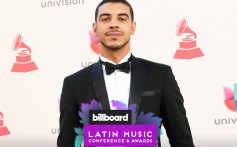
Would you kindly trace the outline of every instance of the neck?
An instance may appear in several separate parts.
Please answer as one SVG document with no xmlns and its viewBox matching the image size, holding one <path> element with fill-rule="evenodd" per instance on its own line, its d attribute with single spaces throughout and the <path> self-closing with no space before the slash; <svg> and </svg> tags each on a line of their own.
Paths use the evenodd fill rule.
<svg viewBox="0 0 237 147">
<path fill-rule="evenodd" d="M 120 49 L 116 50 L 101 48 L 101 56 L 102 56 L 117 64 L 118 63 L 130 52 L 130 48 L 124 49 Z"/>
</svg>

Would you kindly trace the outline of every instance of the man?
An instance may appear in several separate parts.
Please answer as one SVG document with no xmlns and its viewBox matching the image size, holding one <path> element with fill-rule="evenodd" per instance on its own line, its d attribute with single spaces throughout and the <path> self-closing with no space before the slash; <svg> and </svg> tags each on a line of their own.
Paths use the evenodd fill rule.
<svg viewBox="0 0 237 147">
<path fill-rule="evenodd" d="M 160 117 L 165 128 L 169 139 L 170 145 L 173 147 L 194 147 L 190 129 L 183 104 L 183 99 L 176 81 L 170 66 L 156 63 L 139 58 L 134 57 L 130 51 L 130 36 L 135 33 L 136 25 L 134 21 L 134 17 L 132 8 L 126 0 L 103 0 L 97 7 L 95 14 L 95 22 L 93 25 L 93 29 L 100 41 L 100 49 L 101 51 L 100 60 L 94 64 L 65 78 L 64 81 L 61 97 L 60 109 L 61 113 L 60 120 L 60 133 L 58 139 L 58 147 L 73 147 L 76 135 L 73 129 L 83 125 L 79 121 L 78 111 L 80 111 L 81 103 L 88 103 L 93 99 L 95 99 L 102 104 L 104 110 L 114 109 L 112 105 L 112 100 L 117 100 L 123 102 L 128 106 L 132 104 L 137 104 L 137 109 L 136 113 L 144 112 L 147 113 L 151 112 Z M 125 67 L 121 71 L 117 69 L 113 72 L 108 66 L 112 64 L 116 64 L 116 69 L 119 64 Z"/>
</svg>

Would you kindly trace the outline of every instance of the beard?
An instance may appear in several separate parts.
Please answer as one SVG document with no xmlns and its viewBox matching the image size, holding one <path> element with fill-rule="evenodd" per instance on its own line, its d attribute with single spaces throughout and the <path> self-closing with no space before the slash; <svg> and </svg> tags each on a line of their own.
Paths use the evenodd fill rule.
<svg viewBox="0 0 237 147">
<path fill-rule="evenodd" d="M 122 44 L 118 45 L 108 45 L 104 42 L 100 40 L 100 43 L 106 48 L 112 50 L 117 50 L 121 49 L 129 43 L 130 39 L 128 40 Z"/>
</svg>

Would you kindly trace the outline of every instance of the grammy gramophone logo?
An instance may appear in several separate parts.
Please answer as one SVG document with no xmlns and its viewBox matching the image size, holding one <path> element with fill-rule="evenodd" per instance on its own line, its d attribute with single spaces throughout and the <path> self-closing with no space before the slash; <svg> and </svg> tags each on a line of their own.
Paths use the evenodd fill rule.
<svg viewBox="0 0 237 147">
<path fill-rule="evenodd" d="M 11 134 L 10 133 L 7 127 L 3 125 L 5 124 L 4 123 L 3 119 L 4 117 L 2 112 L 0 112 L 0 136 L 3 136 Z"/>
<path fill-rule="evenodd" d="M 26 45 L 23 41 L 23 37 L 19 34 L 15 37 L 13 44 L 13 50 L 17 53 L 16 58 L 16 60 L 12 67 L 11 72 L 27 72 L 35 70 L 39 69 L 38 68 L 35 63 L 35 62 L 31 60 L 31 51 L 30 47 Z"/>
<path fill-rule="evenodd" d="M 184 18 L 180 20 L 177 26 L 177 31 L 176 29 L 177 36 L 180 36 L 179 48 L 177 49 L 175 54 L 174 57 L 176 59 L 190 59 L 199 57 L 204 56 L 204 55 L 200 48 L 198 47 L 197 46 L 196 40 L 197 36 L 195 32 L 191 30 L 188 26 L 186 19 L 185 20 Z"/>
</svg>

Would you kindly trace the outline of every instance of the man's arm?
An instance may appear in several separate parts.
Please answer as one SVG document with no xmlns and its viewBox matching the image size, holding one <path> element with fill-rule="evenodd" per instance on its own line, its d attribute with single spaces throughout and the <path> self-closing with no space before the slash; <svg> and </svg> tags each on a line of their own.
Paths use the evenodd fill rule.
<svg viewBox="0 0 237 147">
<path fill-rule="evenodd" d="M 171 147 L 194 147 L 191 132 L 188 121 L 186 116 L 186 112 L 183 103 L 184 101 L 177 83 L 171 69 L 171 67 L 169 67 L 166 74 L 164 86 L 164 96 L 162 100 L 162 106 L 161 115 L 163 120 L 163 124 L 166 129 L 167 135 L 168 136 Z"/>
<path fill-rule="evenodd" d="M 58 137 L 57 143 L 58 147 L 74 147 L 74 143 L 76 134 L 74 130 L 74 128 L 78 128 L 79 126 L 79 120 L 77 104 L 75 96 L 74 97 L 72 89 L 68 83 L 68 81 L 66 77 L 64 80 L 61 96 L 60 105 L 60 133 Z"/>
</svg>

